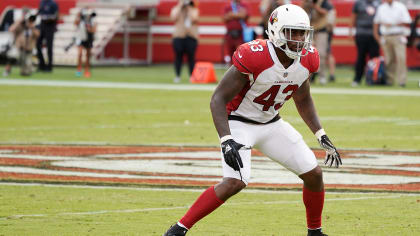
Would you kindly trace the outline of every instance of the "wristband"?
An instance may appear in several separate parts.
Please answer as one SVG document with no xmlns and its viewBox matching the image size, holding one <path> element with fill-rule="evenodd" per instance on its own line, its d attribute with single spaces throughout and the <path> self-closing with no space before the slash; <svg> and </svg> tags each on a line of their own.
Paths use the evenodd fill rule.
<svg viewBox="0 0 420 236">
<path fill-rule="evenodd" d="M 232 139 L 234 138 L 230 135 L 226 135 L 220 138 L 220 143 L 222 143 L 230 139 Z"/>
<path fill-rule="evenodd" d="M 322 129 L 320 129 L 315 133 L 315 137 L 316 136 L 319 141 L 323 135 L 326 135 L 326 131 L 325 133 L 324 129 L 320 128 Z"/>
</svg>

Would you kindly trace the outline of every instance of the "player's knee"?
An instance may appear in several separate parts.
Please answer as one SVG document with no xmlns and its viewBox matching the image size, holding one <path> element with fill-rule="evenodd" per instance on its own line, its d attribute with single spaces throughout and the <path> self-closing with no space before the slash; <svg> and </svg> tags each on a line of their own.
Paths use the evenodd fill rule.
<svg viewBox="0 0 420 236">
<path fill-rule="evenodd" d="M 316 182 L 319 183 L 323 181 L 323 177 L 322 170 L 318 165 L 313 171 L 313 177 Z"/>
<path fill-rule="evenodd" d="M 322 169 L 318 166 L 316 167 L 310 171 L 301 175 L 300 178 L 308 185 L 319 185 L 323 183 Z"/>
<path fill-rule="evenodd" d="M 231 195 L 233 195 L 239 192 L 246 187 L 246 184 L 242 181 L 237 179 L 231 178 L 224 180 L 228 186 L 229 191 L 230 189 Z"/>
</svg>

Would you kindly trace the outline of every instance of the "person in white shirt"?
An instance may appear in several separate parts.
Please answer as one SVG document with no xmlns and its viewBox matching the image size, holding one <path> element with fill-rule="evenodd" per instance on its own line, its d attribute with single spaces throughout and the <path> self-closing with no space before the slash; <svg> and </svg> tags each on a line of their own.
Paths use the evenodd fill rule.
<svg viewBox="0 0 420 236">
<path fill-rule="evenodd" d="M 387 73 L 387 84 L 393 84 L 397 79 L 400 86 L 404 87 L 406 83 L 407 68 L 406 63 L 406 47 L 407 39 L 405 33 L 406 29 L 412 21 L 405 5 L 397 1 L 391 0 L 385 0 L 378 8 L 374 20 L 374 36 L 375 38 L 381 46 L 383 50 L 385 58 L 385 62 Z M 381 36 L 379 35 L 378 28 L 380 31 Z"/>
</svg>

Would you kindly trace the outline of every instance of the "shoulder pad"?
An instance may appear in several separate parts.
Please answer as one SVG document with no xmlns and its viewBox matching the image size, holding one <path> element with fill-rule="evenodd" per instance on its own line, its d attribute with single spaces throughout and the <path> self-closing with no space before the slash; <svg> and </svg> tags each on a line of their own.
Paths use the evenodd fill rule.
<svg viewBox="0 0 420 236">
<path fill-rule="evenodd" d="M 312 47 L 308 50 L 308 54 L 300 59 L 301 64 L 306 68 L 308 69 L 310 73 L 314 73 L 318 71 L 320 62 L 320 60 L 318 52 L 316 48 L 311 46 Z"/>
<path fill-rule="evenodd" d="M 270 55 L 266 40 L 255 40 L 250 42 L 240 45 L 235 52 L 232 57 L 232 61 L 234 66 L 241 72 L 247 74 L 259 74 L 259 73 L 274 64 Z"/>
</svg>

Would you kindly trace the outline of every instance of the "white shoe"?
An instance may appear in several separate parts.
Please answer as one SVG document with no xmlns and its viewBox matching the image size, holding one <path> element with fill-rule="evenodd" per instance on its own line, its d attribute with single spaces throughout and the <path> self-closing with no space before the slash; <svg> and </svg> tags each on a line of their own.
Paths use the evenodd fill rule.
<svg viewBox="0 0 420 236">
<path fill-rule="evenodd" d="M 231 62 L 231 57 L 227 55 L 225 55 L 224 58 L 225 64 L 230 64 Z"/>
<path fill-rule="evenodd" d="M 180 77 L 175 77 L 173 81 L 175 83 L 180 83 L 181 81 Z"/>
<path fill-rule="evenodd" d="M 354 80 L 351 84 L 352 87 L 358 87 L 359 85 L 359 83 L 355 81 Z"/>
<path fill-rule="evenodd" d="M 5 70 L 4 70 L 2 75 L 4 76 L 2 77 L 8 77 L 10 73 L 9 71 Z"/>
<path fill-rule="evenodd" d="M 328 81 L 327 80 L 325 77 L 321 77 L 319 80 L 320 84 L 323 85 L 327 84 Z"/>
</svg>

